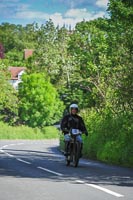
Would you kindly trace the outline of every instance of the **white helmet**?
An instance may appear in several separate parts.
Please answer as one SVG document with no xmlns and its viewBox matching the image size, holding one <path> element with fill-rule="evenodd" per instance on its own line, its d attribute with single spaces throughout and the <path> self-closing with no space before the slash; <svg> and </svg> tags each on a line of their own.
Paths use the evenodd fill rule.
<svg viewBox="0 0 133 200">
<path fill-rule="evenodd" d="M 78 112 L 78 105 L 76 104 L 71 104 L 70 106 L 70 110 L 73 108 L 77 109 Z"/>
</svg>

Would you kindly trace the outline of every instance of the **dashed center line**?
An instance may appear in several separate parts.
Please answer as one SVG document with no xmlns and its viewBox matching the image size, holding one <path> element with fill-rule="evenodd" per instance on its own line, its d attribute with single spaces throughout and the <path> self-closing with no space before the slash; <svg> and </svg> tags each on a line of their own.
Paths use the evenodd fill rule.
<svg viewBox="0 0 133 200">
<path fill-rule="evenodd" d="M 15 158 L 19 161 L 27 164 L 33 164 L 29 162 L 21 159 L 19 158 Z"/>
<path fill-rule="evenodd" d="M 58 176 L 63 176 L 63 174 L 53 171 L 43 167 L 38 166 L 37 168 L 48 172 L 54 174 Z"/>
</svg>

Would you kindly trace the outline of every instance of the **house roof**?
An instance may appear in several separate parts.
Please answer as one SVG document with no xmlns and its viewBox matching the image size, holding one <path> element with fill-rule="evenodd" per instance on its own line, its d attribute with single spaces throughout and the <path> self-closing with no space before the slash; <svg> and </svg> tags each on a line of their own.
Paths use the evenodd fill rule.
<svg viewBox="0 0 133 200">
<path fill-rule="evenodd" d="M 9 70 L 11 74 L 11 79 L 13 80 L 17 80 L 18 78 L 18 74 L 26 69 L 25 67 L 9 67 Z"/>
<path fill-rule="evenodd" d="M 24 49 L 24 59 L 26 59 L 30 57 L 31 56 L 32 56 L 34 50 L 32 49 Z"/>
</svg>

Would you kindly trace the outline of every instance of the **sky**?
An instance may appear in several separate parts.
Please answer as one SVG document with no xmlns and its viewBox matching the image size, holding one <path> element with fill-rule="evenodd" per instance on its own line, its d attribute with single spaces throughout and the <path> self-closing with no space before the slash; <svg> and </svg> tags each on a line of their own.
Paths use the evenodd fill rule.
<svg viewBox="0 0 133 200">
<path fill-rule="evenodd" d="M 31 24 L 31 23 L 35 22 L 39 24 L 43 24 L 51 18 L 56 27 L 58 24 L 61 28 L 64 24 L 69 27 L 70 25 L 73 29 L 75 27 L 76 23 L 80 22 L 84 20 L 87 21 L 95 19 L 99 17 L 106 17 L 107 15 L 107 11 L 106 13 L 107 8 L 108 0 L 0 0 L 0 24 L 3 23 L 7 22 L 13 24 L 20 24 L 24 26 L 27 24 Z"/>
</svg>

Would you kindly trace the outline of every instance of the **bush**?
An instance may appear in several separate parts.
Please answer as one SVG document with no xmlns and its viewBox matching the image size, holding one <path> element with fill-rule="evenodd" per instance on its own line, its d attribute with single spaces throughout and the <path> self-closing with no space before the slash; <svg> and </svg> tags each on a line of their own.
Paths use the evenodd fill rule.
<svg viewBox="0 0 133 200">
<path fill-rule="evenodd" d="M 84 147 L 83 152 L 87 157 L 115 164 L 132 167 L 133 166 L 132 149 L 133 140 L 133 136 L 132 131 L 133 133 L 132 117 L 133 113 L 125 113 L 117 115 L 113 115 L 112 113 L 105 114 L 96 112 L 97 111 L 92 110 L 85 116 L 84 114 L 84 116 L 87 126 L 89 132 L 89 136 L 87 140 L 85 137 L 83 138 L 84 142 Z"/>
</svg>

